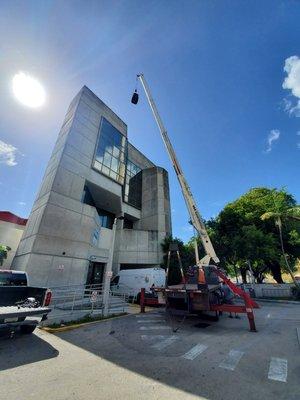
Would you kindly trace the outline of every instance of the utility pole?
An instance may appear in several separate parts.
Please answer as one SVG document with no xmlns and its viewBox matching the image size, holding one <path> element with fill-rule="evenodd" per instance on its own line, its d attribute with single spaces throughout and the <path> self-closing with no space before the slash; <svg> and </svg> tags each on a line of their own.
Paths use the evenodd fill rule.
<svg viewBox="0 0 300 400">
<path fill-rule="evenodd" d="M 125 218 L 122 216 L 114 218 L 114 221 L 112 229 L 112 234 L 111 245 L 109 253 L 108 261 L 106 265 L 104 277 L 103 292 L 103 306 L 104 304 L 103 312 L 103 316 L 106 317 L 108 316 L 109 304 L 109 300 L 110 284 L 112 276 L 112 269 L 114 250 L 115 238 L 117 227 L 117 222 L 118 220 L 122 220 Z"/>
</svg>

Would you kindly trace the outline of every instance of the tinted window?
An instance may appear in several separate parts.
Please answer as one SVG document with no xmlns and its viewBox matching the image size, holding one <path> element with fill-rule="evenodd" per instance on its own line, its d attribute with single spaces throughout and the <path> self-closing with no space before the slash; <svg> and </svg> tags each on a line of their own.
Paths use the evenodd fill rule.
<svg viewBox="0 0 300 400">
<path fill-rule="evenodd" d="M 101 227 L 106 227 L 104 228 L 112 229 L 113 224 L 115 216 L 115 215 L 109 212 L 99 208 L 97 208 L 97 211 L 99 216 Z"/>
<path fill-rule="evenodd" d="M 142 171 L 139 167 L 129 160 L 127 160 L 126 171 L 125 185 L 124 192 L 124 201 L 138 208 L 141 208 L 142 190 Z"/>
<path fill-rule="evenodd" d="M 27 284 L 26 274 L 24 273 L 18 273 L 4 272 L 0 272 L 0 286 L 26 286 Z"/>
<path fill-rule="evenodd" d="M 126 229 L 133 229 L 133 221 L 126 218 L 124 219 L 123 228 Z"/>
</svg>

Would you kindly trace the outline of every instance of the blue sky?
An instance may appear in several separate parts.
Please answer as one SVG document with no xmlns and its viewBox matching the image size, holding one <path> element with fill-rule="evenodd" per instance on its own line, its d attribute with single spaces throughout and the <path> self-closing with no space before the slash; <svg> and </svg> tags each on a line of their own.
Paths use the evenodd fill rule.
<svg viewBox="0 0 300 400">
<path fill-rule="evenodd" d="M 130 141 L 153 161 L 169 171 L 171 192 L 173 233 L 186 241 L 191 235 L 186 209 L 174 174 L 152 116 L 143 95 L 137 108 L 130 104 L 130 97 L 135 84 L 135 74 L 142 71 L 148 80 L 159 109 L 202 215 L 206 218 L 216 215 L 226 203 L 235 199 L 250 188 L 259 186 L 286 187 L 299 201 L 300 197 L 300 118 L 300 1 L 203 1 L 180 0 L 150 1 L 1 1 L 0 20 L 0 170 L 0 209 L 12 211 L 23 217 L 28 216 L 69 103 L 84 83 L 107 103 L 127 124 Z M 40 80 L 46 89 L 47 99 L 45 106 L 37 110 L 26 108 L 13 98 L 10 79 L 19 71 L 26 71 Z"/>
</svg>

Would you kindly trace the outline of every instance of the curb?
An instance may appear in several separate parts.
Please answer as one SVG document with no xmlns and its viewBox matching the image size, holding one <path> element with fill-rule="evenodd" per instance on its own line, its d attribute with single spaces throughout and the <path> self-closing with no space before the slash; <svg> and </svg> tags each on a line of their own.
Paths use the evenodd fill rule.
<svg viewBox="0 0 300 400">
<path fill-rule="evenodd" d="M 268 302 L 273 303 L 290 304 L 296 304 L 300 305 L 300 301 L 280 300 L 265 299 L 261 298 L 257 298 L 255 299 L 259 302 Z"/>
<path fill-rule="evenodd" d="M 98 320 L 81 323 L 65 326 L 60 327 L 56 328 L 52 328 L 45 326 L 41 326 L 38 328 L 49 333 L 57 333 L 69 331 L 75 329 L 88 325 L 104 322 L 106 322 L 110 320 L 116 319 L 129 316 L 133 314 L 124 314 L 126 315 L 121 315 L 109 318 L 101 319 Z"/>
</svg>

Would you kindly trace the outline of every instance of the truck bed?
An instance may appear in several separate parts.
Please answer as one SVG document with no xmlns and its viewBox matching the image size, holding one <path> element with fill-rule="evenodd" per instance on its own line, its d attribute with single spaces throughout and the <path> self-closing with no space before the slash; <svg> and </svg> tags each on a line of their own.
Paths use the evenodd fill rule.
<svg viewBox="0 0 300 400">
<path fill-rule="evenodd" d="M 9 318 L 19 318 L 28 317 L 47 314 L 51 311 L 51 309 L 47 307 L 29 308 L 29 307 L 7 306 L 3 306 L 1 307 L 0 308 L 0 321 Z"/>
<path fill-rule="evenodd" d="M 179 284 L 175 285 L 170 285 L 166 287 L 162 288 L 155 288 L 155 291 L 164 291 L 169 292 L 167 291 L 182 292 L 187 291 L 192 292 L 190 291 L 201 293 L 204 291 L 200 289 L 198 289 L 198 284 Z M 207 285 L 209 293 L 210 292 L 214 291 L 220 288 L 220 284 L 217 284 L 213 285 Z"/>
</svg>

